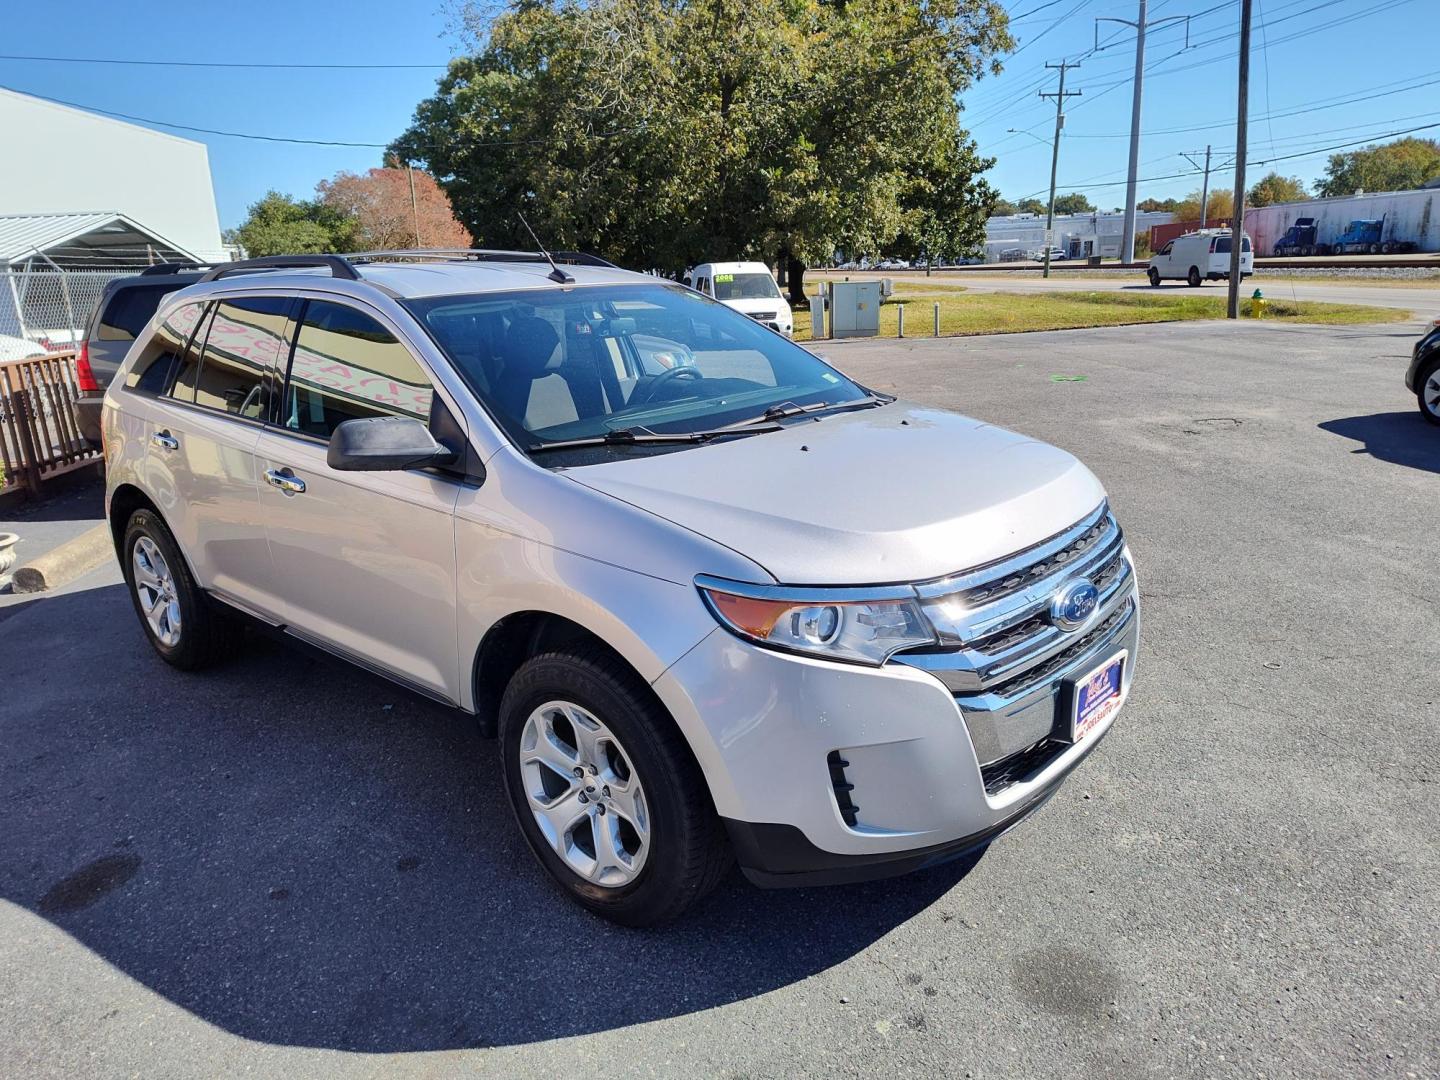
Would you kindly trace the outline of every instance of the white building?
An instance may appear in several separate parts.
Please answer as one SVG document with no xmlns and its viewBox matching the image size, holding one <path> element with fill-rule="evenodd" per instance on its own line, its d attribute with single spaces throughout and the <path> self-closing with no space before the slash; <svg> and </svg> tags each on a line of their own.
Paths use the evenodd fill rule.
<svg viewBox="0 0 1440 1080">
<path fill-rule="evenodd" d="M 1414 243 L 1417 252 L 1428 253 L 1440 252 L 1440 188 L 1427 186 L 1417 190 L 1367 193 L 1246 209 L 1245 229 L 1251 235 L 1257 256 L 1271 256 L 1275 242 L 1300 218 L 1312 218 L 1317 226 L 1316 241 L 1323 245 L 1333 244 L 1355 220 L 1384 220 L 1383 241 Z"/>
<path fill-rule="evenodd" d="M 1068 258 L 1084 258 L 1094 255 L 1118 258 L 1123 236 L 1125 214 L 1121 212 L 1096 212 L 1055 216 L 1053 246 L 1062 248 Z M 1027 258 L 1031 253 L 1044 251 L 1046 215 L 1017 214 L 992 217 L 987 220 L 986 262 L 995 262 L 1013 258 Z M 1170 223 L 1175 216 L 1167 212 L 1136 212 L 1136 236 L 1145 236 L 1151 226 Z"/>
<path fill-rule="evenodd" d="M 9 152 L 7 166 L 0 170 L 0 217 L 11 219 L 11 231 L 23 228 L 17 219 L 27 217 L 36 237 L 64 234 L 65 245 L 78 249 L 108 246 L 113 256 L 139 255 L 127 262 L 146 262 L 145 245 L 193 256 L 200 261 L 225 259 L 206 146 L 202 143 L 0 88 L 0 133 Z M 110 232 L 109 242 L 89 244 L 70 228 L 89 216 Z M 122 241 L 116 237 L 117 226 L 134 231 Z M 51 226 L 44 218 L 65 218 Z"/>
</svg>

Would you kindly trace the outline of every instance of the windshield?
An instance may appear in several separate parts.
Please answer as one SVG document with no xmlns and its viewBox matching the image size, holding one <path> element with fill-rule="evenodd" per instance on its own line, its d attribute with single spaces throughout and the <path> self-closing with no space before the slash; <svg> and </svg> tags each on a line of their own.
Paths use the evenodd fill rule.
<svg viewBox="0 0 1440 1080">
<path fill-rule="evenodd" d="M 763 273 L 716 273 L 713 280 L 713 287 L 715 298 L 721 301 L 747 299 L 779 299 L 781 295 L 774 279 L 767 271 Z"/>
<path fill-rule="evenodd" d="M 436 297 L 406 301 L 473 391 L 518 444 L 528 449 L 630 429 L 663 434 L 704 431 L 752 419 L 779 405 L 841 404 L 866 400 L 868 393 L 802 348 L 730 308 L 674 284 L 637 284 Z"/>
</svg>

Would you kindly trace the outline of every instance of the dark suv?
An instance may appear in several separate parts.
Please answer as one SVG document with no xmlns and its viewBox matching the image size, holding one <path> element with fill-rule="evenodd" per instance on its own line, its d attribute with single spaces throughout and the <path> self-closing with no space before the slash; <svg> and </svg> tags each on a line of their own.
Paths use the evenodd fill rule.
<svg viewBox="0 0 1440 1080">
<path fill-rule="evenodd" d="M 1433 424 L 1440 425 L 1440 318 L 1433 320 L 1427 331 L 1415 345 L 1412 352 L 1412 359 L 1405 379 L 1407 388 L 1417 395 L 1420 412 L 1425 419 Z"/>
<path fill-rule="evenodd" d="M 79 397 L 76 408 L 81 432 L 85 439 L 97 448 L 100 444 L 100 411 L 104 394 L 134 340 L 149 321 L 166 295 L 198 281 L 207 267 L 190 264 L 167 263 L 148 267 L 136 276 L 115 279 L 108 284 L 89 322 L 76 362 Z"/>
</svg>

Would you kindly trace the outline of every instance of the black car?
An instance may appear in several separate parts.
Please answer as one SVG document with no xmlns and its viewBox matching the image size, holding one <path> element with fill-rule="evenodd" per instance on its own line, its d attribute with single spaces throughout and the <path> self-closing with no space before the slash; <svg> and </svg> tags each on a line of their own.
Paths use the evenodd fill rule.
<svg viewBox="0 0 1440 1080">
<path fill-rule="evenodd" d="M 1430 423 L 1440 425 L 1440 319 L 1436 319 L 1415 346 L 1405 380 L 1407 388 L 1416 394 L 1421 414 Z"/>
<path fill-rule="evenodd" d="M 155 313 L 164 296 L 198 281 L 208 267 L 191 264 L 166 263 L 149 267 L 136 276 L 115 279 L 108 284 L 90 320 L 76 361 L 78 398 L 76 409 L 81 433 L 88 442 L 98 447 L 100 443 L 100 411 L 104 394 L 131 344 Z"/>
</svg>

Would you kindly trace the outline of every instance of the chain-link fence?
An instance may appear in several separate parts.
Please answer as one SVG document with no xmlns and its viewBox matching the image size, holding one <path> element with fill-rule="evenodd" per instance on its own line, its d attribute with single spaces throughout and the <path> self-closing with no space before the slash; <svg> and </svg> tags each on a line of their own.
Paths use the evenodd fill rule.
<svg viewBox="0 0 1440 1080">
<path fill-rule="evenodd" d="M 60 349 L 78 346 L 90 317 L 97 306 L 106 285 L 113 279 L 133 275 L 135 270 L 97 271 L 59 271 L 47 269 L 0 271 L 0 360 L 13 359 L 3 347 L 5 337 L 25 339 L 46 347 Z"/>
</svg>

